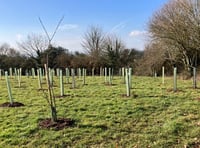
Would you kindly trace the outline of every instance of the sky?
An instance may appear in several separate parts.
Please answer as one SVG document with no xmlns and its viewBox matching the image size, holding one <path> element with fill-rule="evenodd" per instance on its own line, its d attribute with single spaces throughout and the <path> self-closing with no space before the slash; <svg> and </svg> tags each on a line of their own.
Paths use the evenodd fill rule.
<svg viewBox="0 0 200 148">
<path fill-rule="evenodd" d="M 114 34 L 120 38 L 125 44 L 127 48 L 134 48 L 139 50 L 143 50 L 146 42 L 148 41 L 147 33 L 148 27 L 148 23 L 154 12 L 160 9 L 169 0 L 0 0 L 0 44 L 6 43 L 10 44 L 12 48 L 18 48 L 17 42 L 25 41 L 28 35 L 32 34 L 41 34 L 45 35 L 38 18 L 40 17 L 46 29 L 50 36 L 52 35 L 61 17 L 64 16 L 64 18 L 52 41 L 53 44 L 57 46 L 61 46 L 70 50 L 71 51 L 84 51 L 81 45 L 84 35 L 91 26 L 97 26 L 101 28 L 105 34 Z"/>
</svg>

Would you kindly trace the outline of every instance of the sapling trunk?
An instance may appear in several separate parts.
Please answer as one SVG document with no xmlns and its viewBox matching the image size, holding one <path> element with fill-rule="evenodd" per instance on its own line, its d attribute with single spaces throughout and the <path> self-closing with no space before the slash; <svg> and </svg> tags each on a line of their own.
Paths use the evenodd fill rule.
<svg viewBox="0 0 200 148">
<path fill-rule="evenodd" d="M 46 78 L 48 91 L 48 95 L 47 102 L 48 102 L 50 106 L 51 112 L 52 121 L 55 122 L 57 121 L 57 115 L 56 104 L 55 97 L 53 92 L 53 88 L 50 84 L 49 76 L 49 72 L 47 67 L 49 66 L 45 64 L 44 66 L 45 68 L 46 74 Z"/>
<path fill-rule="evenodd" d="M 5 75 L 7 86 L 8 92 L 10 103 L 11 104 L 13 104 L 14 101 L 13 100 L 11 89 L 10 84 L 10 82 L 8 78 L 8 72 L 6 70 Z"/>
</svg>

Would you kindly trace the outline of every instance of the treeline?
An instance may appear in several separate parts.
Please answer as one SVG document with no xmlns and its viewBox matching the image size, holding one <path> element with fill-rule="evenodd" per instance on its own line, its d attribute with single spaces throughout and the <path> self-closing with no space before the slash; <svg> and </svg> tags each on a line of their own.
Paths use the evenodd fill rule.
<svg viewBox="0 0 200 148">
<path fill-rule="evenodd" d="M 18 68 L 16 69 L 22 68 L 22 73 L 25 74 L 27 70 L 31 71 L 32 68 L 43 68 L 45 63 L 46 65 L 47 61 L 48 63 L 49 68 L 55 69 L 59 68 L 64 70 L 66 68 L 86 68 L 89 74 L 90 73 L 91 74 L 92 69 L 95 69 L 96 74 L 98 73 L 99 75 L 99 68 L 102 67 L 110 67 L 114 68 L 116 74 L 117 73 L 120 67 L 125 67 L 128 65 L 131 67 L 135 67 L 136 63 L 136 59 L 139 59 L 142 55 L 143 52 L 138 51 L 134 49 L 124 49 L 122 53 L 120 54 L 119 59 L 115 59 L 115 56 L 112 56 L 112 58 L 110 58 L 102 56 L 101 59 L 101 65 L 98 66 L 100 67 L 94 67 L 92 59 L 90 55 L 85 53 L 77 52 L 72 53 L 69 50 L 62 47 L 55 47 L 51 46 L 49 47 L 38 55 L 32 56 L 28 56 L 24 54 L 22 54 L 18 51 L 12 48 L 10 48 L 8 44 L 4 44 L 0 46 L 0 69 L 7 71 L 11 68 Z"/>
</svg>

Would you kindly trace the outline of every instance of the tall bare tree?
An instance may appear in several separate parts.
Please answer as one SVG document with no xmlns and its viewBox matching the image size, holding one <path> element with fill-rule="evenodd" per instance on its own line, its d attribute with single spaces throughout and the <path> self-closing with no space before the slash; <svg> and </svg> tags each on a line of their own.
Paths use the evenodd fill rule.
<svg viewBox="0 0 200 148">
<path fill-rule="evenodd" d="M 184 65 L 185 65 L 185 69 L 189 69 L 194 66 L 196 66 L 197 54 L 199 53 L 200 49 L 200 30 L 199 23 L 200 17 L 197 13 L 196 8 L 194 4 L 194 0 L 170 0 L 168 3 L 163 6 L 160 10 L 155 13 L 149 23 L 149 30 L 154 40 L 159 40 L 167 46 L 174 50 L 170 50 L 170 52 L 176 52 L 176 55 L 180 56 Z"/>
<path fill-rule="evenodd" d="M 90 56 L 90 64 L 94 67 L 100 67 L 102 60 L 101 61 L 103 48 L 104 40 L 104 34 L 101 28 L 96 26 L 91 26 L 85 34 L 84 33 L 83 39 L 82 46 Z"/>
<path fill-rule="evenodd" d="M 28 56 L 32 58 L 36 61 L 38 66 L 41 66 L 41 56 L 44 51 L 48 48 L 48 42 L 47 38 L 41 35 L 37 34 L 29 34 L 27 37 L 27 39 L 21 42 L 19 42 L 17 43 L 20 49 Z"/>
</svg>

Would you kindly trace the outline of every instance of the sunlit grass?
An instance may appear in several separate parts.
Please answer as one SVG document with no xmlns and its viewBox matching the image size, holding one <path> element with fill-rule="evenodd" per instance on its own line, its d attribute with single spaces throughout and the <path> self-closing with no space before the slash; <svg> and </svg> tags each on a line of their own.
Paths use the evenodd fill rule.
<svg viewBox="0 0 200 148">
<path fill-rule="evenodd" d="M 165 78 L 165 84 L 162 84 L 161 78 L 141 77 L 137 77 L 133 76 L 132 81 L 132 96 L 128 98 L 124 96 L 126 89 L 125 85 L 120 77 L 114 77 L 113 84 L 115 85 L 110 86 L 104 84 L 104 77 L 87 77 L 86 80 L 87 85 L 82 86 L 82 80 L 78 78 L 76 83 L 77 88 L 71 90 L 71 84 L 65 84 L 65 97 L 61 98 L 57 98 L 57 103 L 58 117 L 73 118 L 76 122 L 75 126 L 58 131 L 42 129 L 38 128 L 38 121 L 42 119 L 50 117 L 50 111 L 44 98 L 45 94 L 42 90 L 39 91 L 37 79 L 23 77 L 22 80 L 21 88 L 18 88 L 17 80 L 11 78 L 11 83 L 14 100 L 25 104 L 25 107 L 15 108 L 0 108 L 0 145 L 3 147 L 65 147 L 129 147 L 183 147 L 185 146 L 192 147 L 200 144 L 200 101 L 196 100 L 200 97 L 200 89 L 192 89 L 192 80 L 178 80 L 178 91 L 173 93 L 173 82 L 171 77 Z M 8 96 L 4 77 L 0 82 L 0 103 L 8 102 Z M 59 85 L 59 79 L 55 77 L 55 88 L 55 96 L 59 96 L 60 92 Z M 45 82 L 42 88 L 46 88 Z"/>
</svg>

